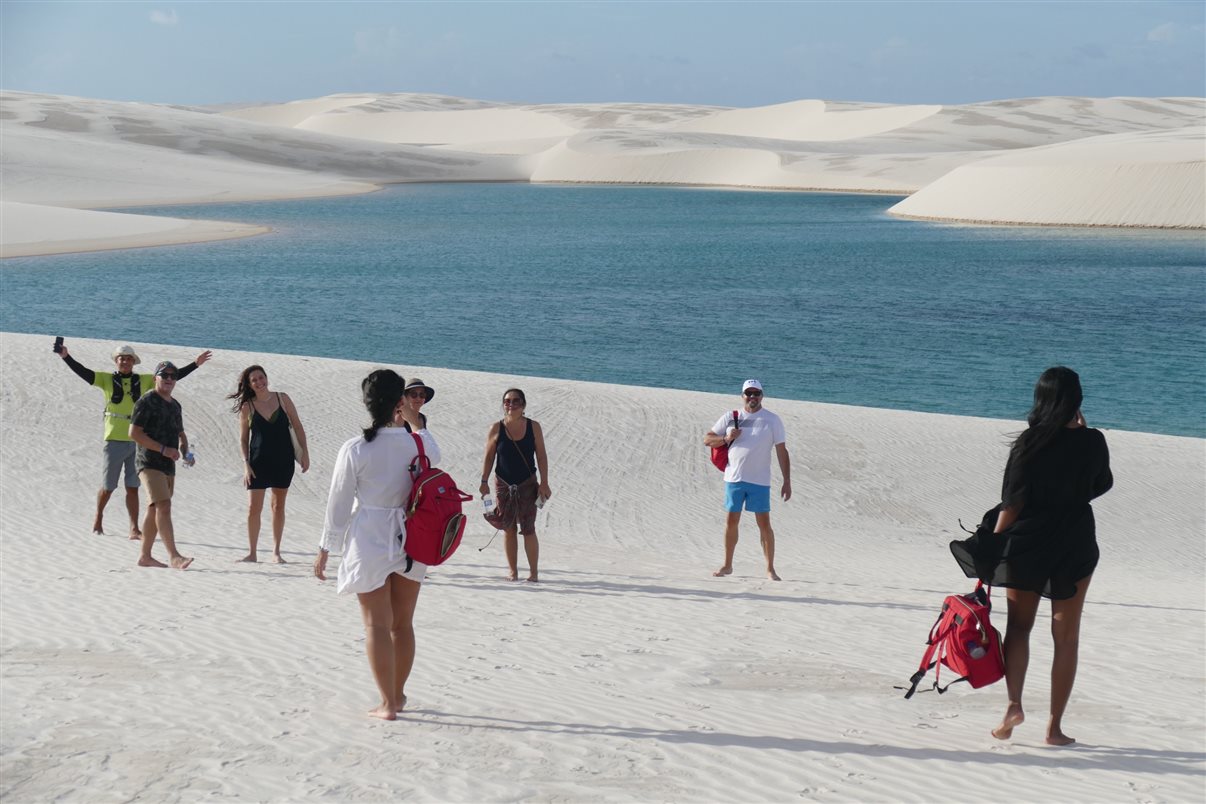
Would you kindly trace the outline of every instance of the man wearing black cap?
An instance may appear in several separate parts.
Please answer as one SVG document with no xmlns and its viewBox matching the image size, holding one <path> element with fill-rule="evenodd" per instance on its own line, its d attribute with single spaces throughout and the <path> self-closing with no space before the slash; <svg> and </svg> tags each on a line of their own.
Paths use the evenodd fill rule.
<svg viewBox="0 0 1206 804">
<path fill-rule="evenodd" d="M 116 371 L 105 372 L 88 369 L 73 358 L 66 345 L 57 338 L 54 349 L 67 366 L 84 381 L 102 390 L 106 397 L 104 416 L 104 440 L 102 470 L 102 484 L 97 496 L 93 533 L 103 534 L 103 513 L 125 470 L 126 505 L 130 523 L 130 539 L 140 539 L 138 494 L 139 482 L 135 465 L 135 445 L 129 435 L 130 417 L 135 403 L 142 394 L 149 392 L 154 380 L 152 374 L 137 374 L 132 369 L 141 362 L 133 346 L 123 345 L 113 349 L 112 356 Z M 210 359 L 212 352 L 207 350 L 198 355 L 194 362 L 180 369 L 178 377 L 183 378 Z"/>
<path fill-rule="evenodd" d="M 775 581 L 781 580 L 774 567 L 775 538 L 770 519 L 771 453 L 775 452 L 782 475 L 781 497 L 785 502 L 791 498 L 790 460 L 786 445 L 785 429 L 780 417 L 763 407 L 763 387 L 759 380 L 749 379 L 742 386 L 742 411 L 725 413 L 705 436 L 704 443 L 709 447 L 728 447 L 728 463 L 725 471 L 726 501 L 725 558 L 722 566 L 712 574 L 719 577 L 731 574 L 740 518 L 743 509 L 754 513 L 760 534 L 768 578 Z"/>
<path fill-rule="evenodd" d="M 147 497 L 148 507 L 142 530 L 142 551 L 137 565 L 145 567 L 167 567 L 152 557 L 152 548 L 157 535 L 162 537 L 172 568 L 186 569 L 194 559 L 182 556 L 176 549 L 171 514 L 171 499 L 173 495 L 177 461 L 182 459 L 189 467 L 193 463 L 183 426 L 181 404 L 171 397 L 179 372 L 172 362 L 162 361 L 156 368 L 154 378 L 154 392 L 141 397 L 134 407 L 130 428 L 130 437 L 137 445 L 136 464 Z"/>
</svg>

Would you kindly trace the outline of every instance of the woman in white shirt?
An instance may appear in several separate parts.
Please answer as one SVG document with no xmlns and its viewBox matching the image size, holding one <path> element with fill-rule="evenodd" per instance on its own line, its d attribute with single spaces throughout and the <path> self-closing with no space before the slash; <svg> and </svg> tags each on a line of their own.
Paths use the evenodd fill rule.
<svg viewBox="0 0 1206 804">
<path fill-rule="evenodd" d="M 405 506 L 414 482 L 409 468 L 419 453 L 413 436 L 402 425 L 407 424 L 424 443 L 424 449 L 434 465 L 440 458 L 439 448 L 413 408 L 404 403 L 404 379 L 390 369 L 372 371 L 362 383 L 364 403 L 373 421 L 370 427 L 341 447 L 333 473 L 321 546 L 314 565 L 315 576 L 324 581 L 328 554 L 332 551 L 343 554 L 337 576 L 337 593 L 357 593 L 366 629 L 366 653 L 382 699 L 369 715 L 392 721 L 405 704 L 404 686 L 413 665 L 415 647 L 413 615 L 427 566 L 408 557 L 402 547 L 405 530 Z"/>
</svg>

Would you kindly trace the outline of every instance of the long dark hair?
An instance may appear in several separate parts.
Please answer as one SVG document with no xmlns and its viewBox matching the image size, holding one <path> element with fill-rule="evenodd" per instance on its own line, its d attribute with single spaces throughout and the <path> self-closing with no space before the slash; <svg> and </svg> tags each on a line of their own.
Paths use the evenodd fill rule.
<svg viewBox="0 0 1206 804">
<path fill-rule="evenodd" d="M 1024 465 L 1053 441 L 1056 437 L 1077 415 L 1083 400 L 1082 388 L 1078 374 L 1068 367 L 1055 366 L 1044 371 L 1035 385 L 1033 406 L 1027 417 L 1029 427 L 1016 438 L 1011 448 L 1010 458 L 1016 468 Z"/>
<path fill-rule="evenodd" d="M 227 395 L 227 399 L 235 400 L 231 410 L 237 414 L 247 402 L 248 403 L 255 397 L 255 393 L 250 384 L 250 377 L 253 372 L 259 371 L 265 374 L 265 378 L 267 377 L 266 372 L 260 365 L 251 365 L 243 370 L 240 375 L 238 380 L 236 389 L 234 393 Z"/>
<path fill-rule="evenodd" d="M 372 442 L 376 436 L 379 429 L 393 421 L 394 414 L 403 396 L 405 380 L 392 369 L 378 369 L 370 373 L 362 382 L 362 388 L 364 404 L 371 417 L 372 425 L 362 431 L 366 442 Z"/>
</svg>

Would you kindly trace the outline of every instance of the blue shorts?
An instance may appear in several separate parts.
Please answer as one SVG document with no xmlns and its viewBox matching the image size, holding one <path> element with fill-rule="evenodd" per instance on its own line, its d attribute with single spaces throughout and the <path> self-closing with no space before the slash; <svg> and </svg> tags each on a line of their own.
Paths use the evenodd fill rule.
<svg viewBox="0 0 1206 804">
<path fill-rule="evenodd" d="M 770 512 L 770 487 L 744 482 L 725 482 L 725 507 L 728 512 L 741 512 L 744 503 L 745 510 L 756 513 Z"/>
</svg>

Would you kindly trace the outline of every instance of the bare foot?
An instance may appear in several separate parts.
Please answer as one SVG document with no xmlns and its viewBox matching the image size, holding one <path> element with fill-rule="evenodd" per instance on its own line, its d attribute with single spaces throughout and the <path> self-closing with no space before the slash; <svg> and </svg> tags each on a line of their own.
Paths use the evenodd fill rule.
<svg viewBox="0 0 1206 804">
<path fill-rule="evenodd" d="M 775 581 L 779 581 L 782 579 L 778 575 L 773 568 L 767 569 L 767 576 L 769 580 Z"/>
<path fill-rule="evenodd" d="M 531 583 L 537 583 L 538 581 L 538 577 L 534 575 L 530 575 L 526 580 L 526 582 Z"/>
<path fill-rule="evenodd" d="M 141 540 L 143 534 L 140 529 L 136 528 L 132 528 L 129 535 L 128 540 Z"/>
<path fill-rule="evenodd" d="M 1059 726 L 1049 726 L 1047 735 L 1045 741 L 1048 745 L 1055 746 L 1066 746 L 1074 744 L 1076 740 L 1064 734 Z"/>
<path fill-rule="evenodd" d="M 1013 728 L 1023 723 L 1025 718 L 1023 710 L 1020 703 L 1011 703 L 1008 706 L 1004 717 L 1000 725 L 991 731 L 992 736 L 999 740 L 1008 740 L 1012 735 Z"/>
<path fill-rule="evenodd" d="M 406 695 L 402 694 L 400 697 L 400 702 L 397 707 L 396 711 L 400 713 L 404 710 L 408 699 Z"/>
<path fill-rule="evenodd" d="M 95 535 L 105 535 L 103 530 L 101 526 L 94 524 L 91 532 Z"/>
<path fill-rule="evenodd" d="M 386 703 L 383 703 L 368 711 L 368 716 L 390 721 L 396 720 L 396 712 L 394 707 Z"/>
<path fill-rule="evenodd" d="M 190 557 L 177 556 L 177 557 L 170 559 L 171 568 L 183 570 L 186 569 L 190 566 L 194 559 Z"/>
<path fill-rule="evenodd" d="M 510 572 L 507 576 L 507 581 L 518 581 L 518 572 Z"/>
<path fill-rule="evenodd" d="M 273 563 L 279 564 L 283 564 L 287 563 L 279 553 L 274 553 L 271 559 Z"/>
<path fill-rule="evenodd" d="M 236 559 L 236 563 L 258 563 L 258 557 L 254 554 L 249 554 L 237 560 Z"/>
<path fill-rule="evenodd" d="M 721 577 L 729 575 L 732 573 L 732 569 L 731 565 L 724 565 L 717 570 L 712 573 L 713 577 Z"/>
<path fill-rule="evenodd" d="M 167 565 L 153 558 L 146 558 L 140 557 L 137 563 L 138 566 L 143 567 L 151 567 L 166 568 Z"/>
</svg>

